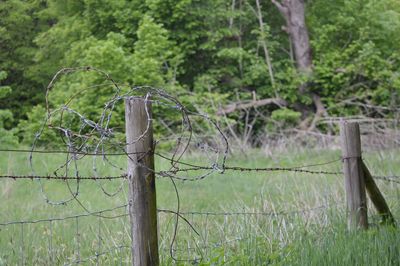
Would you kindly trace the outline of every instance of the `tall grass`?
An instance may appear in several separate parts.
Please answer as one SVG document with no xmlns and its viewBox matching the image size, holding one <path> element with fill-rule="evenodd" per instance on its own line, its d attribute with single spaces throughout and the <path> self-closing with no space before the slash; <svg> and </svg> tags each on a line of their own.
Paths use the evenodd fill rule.
<svg viewBox="0 0 400 266">
<path fill-rule="evenodd" d="M 159 243 L 161 263 L 165 265 L 315 265 L 399 265 L 399 255 L 400 235 L 397 229 L 379 226 L 374 212 L 370 206 L 371 230 L 351 233 L 346 230 L 346 216 L 343 177 L 283 172 L 227 172 L 222 175 L 216 173 L 201 181 L 176 183 L 182 212 L 214 212 L 220 215 L 190 213 L 184 216 L 197 232 L 181 219 L 175 233 L 176 216 L 169 213 L 159 213 Z M 82 264 L 123 265 L 130 263 L 129 236 L 129 220 L 127 216 L 111 219 L 92 216 L 32 224 L 0 226 L 0 265 L 15 265 L 23 262 L 27 265 L 63 265 L 87 258 Z M 0 222 L 41 219 L 51 217 L 64 217 L 86 212 L 78 202 L 72 201 L 66 205 L 53 206 L 46 203 L 36 180 L 0 180 Z M 271 156 L 267 156 L 256 150 L 246 158 L 242 156 L 231 156 L 228 164 L 249 167 L 297 166 L 334 160 L 340 156 L 338 151 L 309 150 L 303 153 L 289 153 Z M 79 200 L 87 210 L 96 211 L 126 204 L 127 184 L 120 180 L 97 182 L 91 181 L 81 181 Z M 395 151 L 365 153 L 364 157 L 373 174 L 382 175 L 400 173 L 400 166 L 396 161 L 399 154 Z M 0 172 L 20 175 L 31 173 L 25 154 L 2 153 L 0 157 Z M 157 203 L 159 209 L 177 210 L 177 197 L 173 185 L 169 179 L 157 179 Z M 377 181 L 398 221 L 399 218 L 399 185 Z M 69 197 L 70 193 L 64 181 L 45 181 L 43 182 L 45 194 L 54 201 Z M 36 155 L 34 164 L 38 174 L 48 174 L 65 158 L 52 155 Z M 82 176 L 91 174 L 91 159 L 80 161 L 79 169 Z M 317 166 L 314 170 L 341 171 L 340 161 L 326 166 Z M 118 171 L 109 167 L 98 165 L 101 175 L 119 175 Z M 109 192 L 115 191 L 122 185 L 122 191 L 114 197 L 108 197 L 102 192 L 99 183 Z M 127 213 L 125 207 L 102 214 L 108 216 Z M 165 169 L 168 163 L 160 159 L 155 162 L 159 169 Z M 126 159 L 115 157 L 113 162 L 123 167 Z M 197 162 L 204 159 L 192 154 L 186 160 Z M 171 256 L 171 242 L 176 234 Z M 73 189 L 76 182 L 71 180 L 70 184 Z M 253 215 L 234 214 L 246 212 Z"/>
</svg>

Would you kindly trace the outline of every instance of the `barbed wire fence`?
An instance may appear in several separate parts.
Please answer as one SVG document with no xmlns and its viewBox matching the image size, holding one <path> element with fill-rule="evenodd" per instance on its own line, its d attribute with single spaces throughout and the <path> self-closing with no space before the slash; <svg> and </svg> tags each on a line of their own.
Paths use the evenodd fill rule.
<svg viewBox="0 0 400 266">
<path fill-rule="evenodd" d="M 1 248 L 0 265 L 10 263 L 51 265 L 102 264 L 106 263 L 123 264 L 131 263 L 131 244 L 129 224 L 129 203 L 126 190 L 129 177 L 120 159 L 132 160 L 134 156 L 138 165 L 153 173 L 157 178 L 170 180 L 174 188 L 177 205 L 175 209 L 157 209 L 159 224 L 165 224 L 164 228 L 173 230 L 170 234 L 160 233 L 160 242 L 172 261 L 184 261 L 194 263 L 209 258 L 211 249 L 233 242 L 240 242 L 251 236 L 244 236 L 227 239 L 226 234 L 229 220 L 244 220 L 243 224 L 236 224 L 236 229 L 248 223 L 250 219 L 282 219 L 276 225 L 286 229 L 286 216 L 302 217 L 308 221 L 310 215 L 322 212 L 327 216 L 330 209 L 343 206 L 343 202 L 325 202 L 318 206 L 303 209 L 260 211 L 243 207 L 243 211 L 211 211 L 181 210 L 179 191 L 175 182 L 200 181 L 214 175 L 222 175 L 228 172 L 247 172 L 266 173 L 277 172 L 321 176 L 343 176 L 342 172 L 314 168 L 340 164 L 342 158 L 313 164 L 285 167 L 245 167 L 228 164 L 229 141 L 220 126 L 206 114 L 195 111 L 164 91 L 145 86 L 137 87 L 115 82 L 106 72 L 90 67 L 61 69 L 54 77 L 46 89 L 46 109 L 44 121 L 35 135 L 31 149 L 0 149 L 0 152 L 28 154 L 29 169 L 26 174 L 0 173 L 0 180 L 14 180 L 20 182 L 36 182 L 39 188 L 40 195 L 46 204 L 55 208 L 62 208 L 73 204 L 75 209 L 81 209 L 84 213 L 33 219 L 0 220 L 0 241 Z M 122 102 L 133 97 L 141 97 L 145 102 L 157 107 L 152 117 L 150 109 L 145 109 L 146 130 L 131 142 L 125 141 L 125 133 L 121 126 L 123 114 Z M 105 82 L 78 91 L 65 102 L 56 106 L 51 99 L 51 92 L 65 76 L 93 72 Z M 91 89 L 96 89 L 106 87 L 111 98 L 102 104 L 102 111 L 97 114 L 86 114 L 79 111 L 84 93 Z M 119 203 L 112 207 L 93 210 L 89 200 L 83 199 L 82 182 L 95 183 L 102 193 L 101 201 Z M 160 136 L 149 151 L 127 152 L 127 147 L 141 141 L 153 126 L 164 130 L 170 137 Z M 156 156 L 163 168 L 152 169 L 139 162 L 149 154 Z M 187 231 L 184 242 L 188 244 L 185 248 L 176 246 L 177 237 L 182 230 L 177 225 L 183 223 Z M 66 188 L 65 198 L 59 199 L 58 192 L 47 183 L 60 181 Z M 220 234 L 220 238 L 211 241 L 208 230 L 211 218 L 216 218 L 214 229 Z M 374 178 L 395 184 L 400 183 L 400 176 L 374 176 Z M 201 128 L 208 128 L 212 133 L 212 138 L 205 137 Z M 191 155 L 201 156 L 201 163 L 189 159 Z M 44 149 L 51 140 L 56 149 Z M 69 232 L 62 241 L 60 235 L 63 231 Z M 174 116 L 168 122 L 163 115 Z M 204 220 L 196 224 L 195 216 Z M 170 132 L 169 124 L 174 125 L 174 131 Z M 25 189 L 30 187 L 29 183 L 24 183 Z M 35 239 L 44 246 L 33 243 Z M 168 148 L 162 147 L 164 142 L 168 144 Z M 283 228 L 279 234 L 285 234 Z M 41 236 L 34 236 L 39 231 Z M 48 257 L 41 256 L 47 252 Z"/>
</svg>

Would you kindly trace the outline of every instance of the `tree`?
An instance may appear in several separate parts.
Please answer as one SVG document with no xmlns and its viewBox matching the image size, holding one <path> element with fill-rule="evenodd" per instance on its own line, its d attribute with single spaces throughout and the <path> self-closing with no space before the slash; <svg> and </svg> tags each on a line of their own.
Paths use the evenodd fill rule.
<svg viewBox="0 0 400 266">
<path fill-rule="evenodd" d="M 313 70 L 311 48 L 308 30 L 305 19 L 305 0 L 284 0 L 280 2 L 277 0 L 271 0 L 272 2 L 278 9 L 286 21 L 286 26 L 283 27 L 284 31 L 289 34 L 295 57 L 296 64 L 299 71 L 302 74 L 307 78 L 311 77 Z M 316 112 L 311 124 L 309 122 L 307 117 L 308 111 L 306 105 L 299 105 L 298 108 L 303 114 L 303 121 L 300 128 L 311 130 L 315 128 L 316 122 L 326 111 L 320 97 L 317 92 L 308 92 L 308 83 L 306 82 L 299 87 L 300 94 L 310 95 L 314 103 Z"/>
<path fill-rule="evenodd" d="M 311 49 L 308 30 L 305 20 L 305 0 L 283 0 L 281 3 L 277 0 L 271 0 L 275 5 L 283 16 L 286 22 L 286 26 L 282 27 L 284 31 L 288 33 L 291 39 L 291 43 L 294 51 L 296 63 L 299 71 L 306 74 L 310 74 L 312 71 L 312 60 Z M 300 88 L 303 90 L 306 88 Z"/>
<path fill-rule="evenodd" d="M 13 115 L 11 111 L 7 109 L 2 109 L 4 110 L 0 110 L 0 142 L 2 145 L 2 147 L 17 145 L 18 141 L 18 140 L 14 134 L 16 130 L 9 130 L 4 127 L 10 127 L 13 121 Z M 1 86 L 0 84 L 0 99 L 5 98 L 11 93 L 11 87 L 7 86 Z M 8 74 L 4 71 L 0 70 L 0 82 L 6 78 Z"/>
<path fill-rule="evenodd" d="M 44 102 L 45 87 L 54 74 L 63 67 L 90 65 L 104 70 L 118 81 L 139 85 L 148 85 L 161 87 L 176 95 L 191 107 L 198 104 L 201 97 L 218 100 L 208 111 L 221 114 L 228 114 L 239 126 L 246 113 L 279 120 L 281 125 L 290 127 L 303 121 L 301 127 L 309 130 L 316 129 L 318 119 L 328 110 L 330 115 L 365 115 L 377 117 L 393 116 L 390 111 L 363 109 L 355 104 L 396 106 L 400 99 L 400 76 L 398 72 L 400 65 L 400 2 L 396 0 L 339 0 L 335 1 L 315 0 L 149 0 L 81 0 L 71 1 L 49 0 L 10 0 L 0 4 L 0 68 L 8 74 L 1 83 L 13 89 L 0 103 L 1 109 L 12 110 L 14 120 L 8 119 L 4 127 L 9 129 L 26 119 L 36 119 L 40 116 L 29 112 L 39 112 Z M 51 104 L 59 104 L 78 91 L 100 81 L 98 76 L 86 72 L 85 75 L 72 75 L 59 81 L 51 96 Z M 77 107 L 93 116 L 98 115 L 97 104 L 108 98 L 113 91 L 96 87 L 81 97 Z M 254 126 L 260 131 L 264 130 L 265 120 Z M 214 108 L 220 104 L 220 112 Z"/>
<path fill-rule="evenodd" d="M 164 29 L 162 24 L 156 23 L 152 17 L 147 14 L 145 14 L 139 24 L 137 35 L 138 40 L 134 43 L 134 52 L 131 59 L 132 69 L 133 83 L 139 85 L 147 85 L 155 87 L 169 87 L 173 89 L 174 86 L 179 87 L 177 80 L 177 76 L 179 72 L 179 65 L 181 62 L 181 58 L 180 53 L 175 44 L 170 40 L 168 31 Z"/>
<path fill-rule="evenodd" d="M 398 71 L 400 63 L 400 49 L 399 45 L 400 27 L 400 2 L 395 0 L 369 1 L 361 0 L 347 1 L 341 0 L 336 2 L 326 1 L 312 1 L 308 6 L 308 21 L 312 35 L 317 37 L 312 40 L 314 58 L 313 87 L 319 88 L 319 93 L 323 97 L 331 116 L 365 115 L 371 117 L 393 117 L 394 113 L 390 111 L 399 104 L 400 81 Z M 373 108 L 378 105 L 389 107 L 386 111 L 381 109 Z M 365 109 L 365 105 L 371 106 Z"/>
<path fill-rule="evenodd" d="M 33 59 L 36 49 L 34 43 L 34 39 L 39 32 L 46 30 L 51 26 L 51 21 L 46 18 L 40 16 L 40 12 L 46 8 L 46 2 L 38 0 L 36 1 L 11 0 L 9 1 L 1 1 L 0 6 L 0 69 L 6 72 L 7 76 L 1 82 L 13 88 L 5 98 L 0 99 L 0 107 L 13 110 L 14 115 L 13 126 L 17 124 L 18 120 L 26 118 L 26 113 L 35 105 L 43 100 L 43 84 L 38 83 L 36 80 L 30 78 L 26 70 L 35 63 Z"/>
</svg>

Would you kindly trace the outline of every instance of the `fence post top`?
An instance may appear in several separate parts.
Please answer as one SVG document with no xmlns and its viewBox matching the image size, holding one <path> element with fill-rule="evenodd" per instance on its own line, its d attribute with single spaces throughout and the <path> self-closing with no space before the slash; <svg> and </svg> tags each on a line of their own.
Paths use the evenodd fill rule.
<svg viewBox="0 0 400 266">
<path fill-rule="evenodd" d="M 345 158 L 350 158 L 361 157 L 361 147 L 360 130 L 359 123 L 355 122 L 350 122 L 344 120 L 340 122 L 340 131 L 342 151 L 342 157 Z"/>
<path fill-rule="evenodd" d="M 148 102 L 149 98 L 137 96 L 129 96 L 125 98 L 125 102 Z"/>
<path fill-rule="evenodd" d="M 340 125 L 340 126 L 344 127 L 345 126 L 359 126 L 359 123 L 354 121 L 344 120 L 346 119 L 341 119 L 339 123 Z"/>
</svg>

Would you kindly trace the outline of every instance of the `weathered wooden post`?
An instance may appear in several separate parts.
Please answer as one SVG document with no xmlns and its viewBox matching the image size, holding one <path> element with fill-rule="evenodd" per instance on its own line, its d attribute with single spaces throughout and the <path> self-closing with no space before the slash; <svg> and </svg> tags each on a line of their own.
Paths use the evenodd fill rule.
<svg viewBox="0 0 400 266">
<path fill-rule="evenodd" d="M 350 123 L 345 121 L 340 124 L 340 132 L 342 145 L 343 167 L 345 178 L 345 183 L 347 203 L 348 213 L 348 228 L 353 229 L 360 228 L 367 229 L 368 227 L 367 207 L 364 174 L 362 165 L 360 131 L 358 123 Z"/>
<path fill-rule="evenodd" d="M 372 176 L 364 162 L 362 162 L 362 167 L 363 167 L 366 189 L 368 194 L 377 211 L 382 218 L 383 223 L 391 225 L 396 226 L 396 223 L 394 218 L 385 199 L 376 184 Z"/>
<path fill-rule="evenodd" d="M 131 97 L 125 100 L 125 112 L 126 134 L 128 159 L 127 170 L 129 186 L 129 212 L 131 225 L 132 251 L 132 265 L 138 266 L 159 265 L 157 222 L 156 194 L 154 166 L 152 119 L 151 103 L 143 98 Z"/>
</svg>

